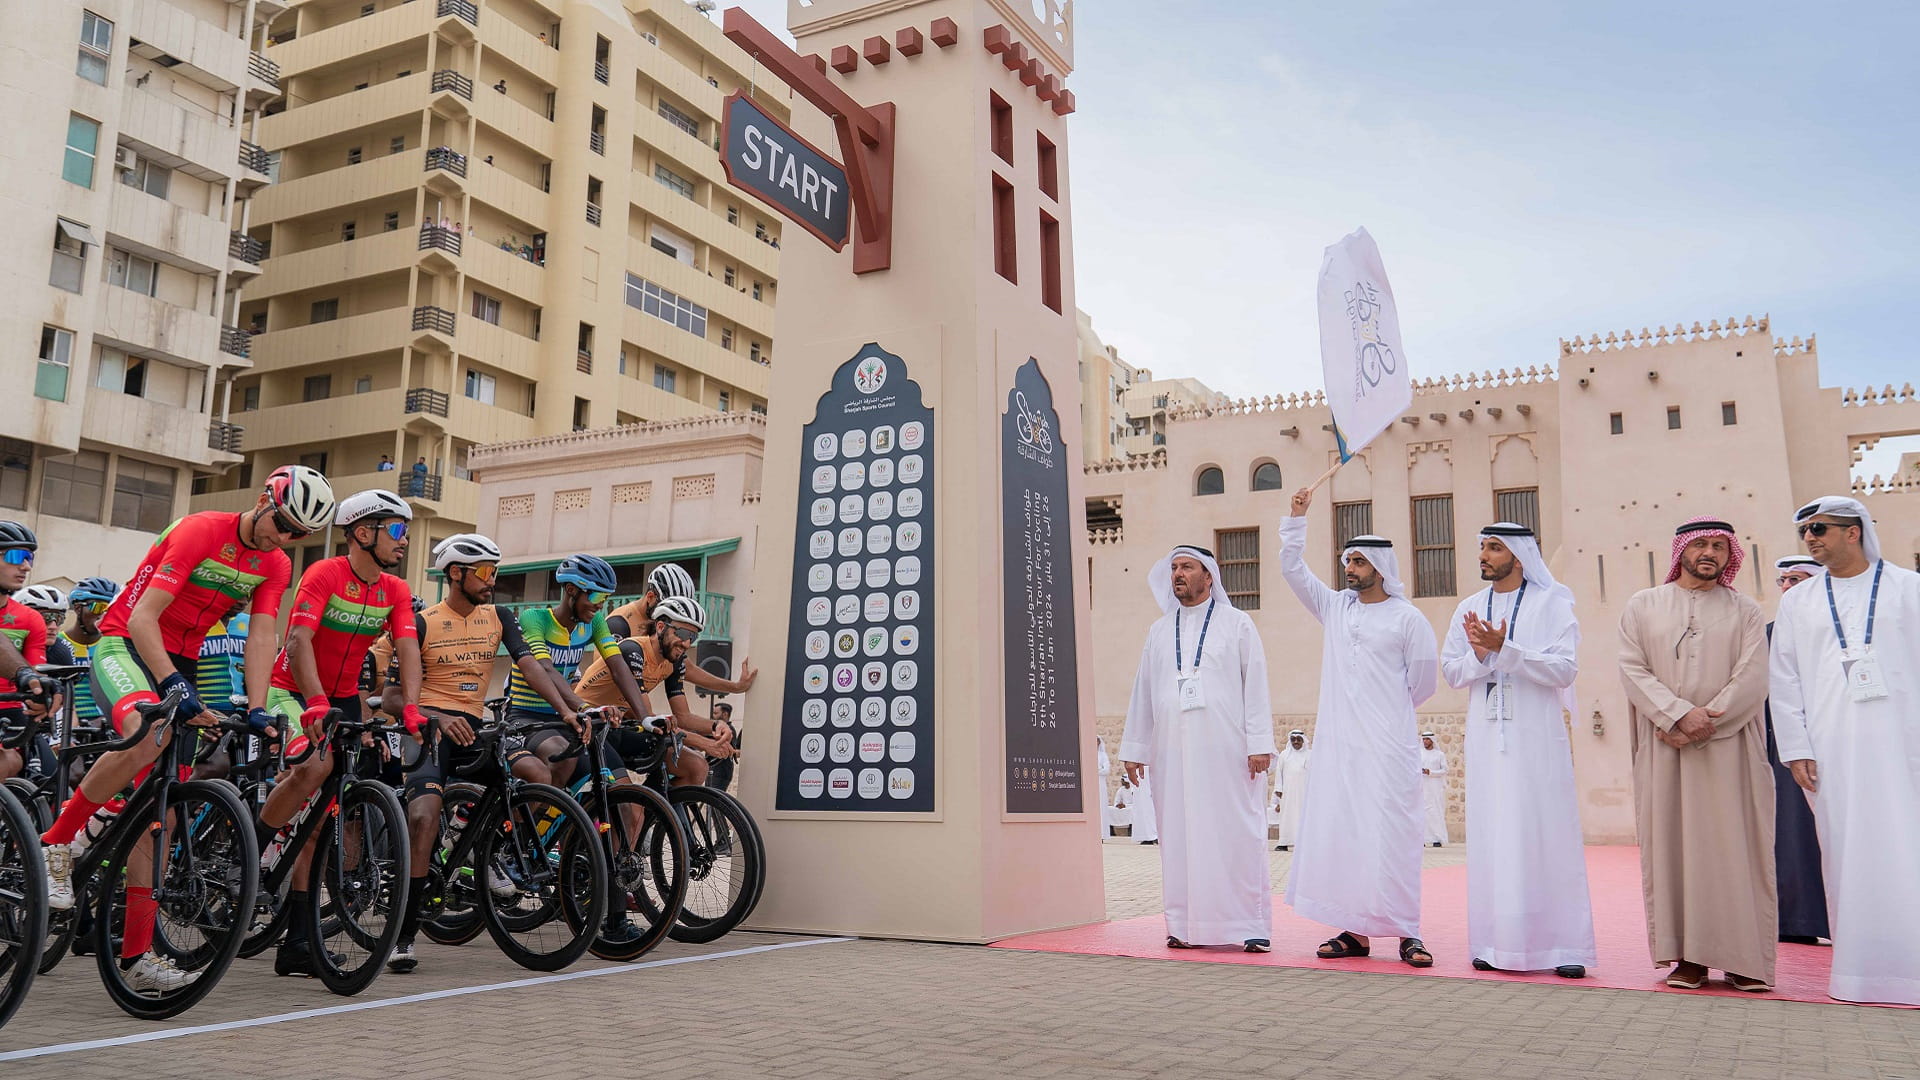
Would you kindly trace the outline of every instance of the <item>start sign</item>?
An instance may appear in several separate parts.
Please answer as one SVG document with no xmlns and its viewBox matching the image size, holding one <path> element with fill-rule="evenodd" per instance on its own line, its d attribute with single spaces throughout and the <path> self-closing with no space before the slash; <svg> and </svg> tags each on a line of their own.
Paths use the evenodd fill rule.
<svg viewBox="0 0 1920 1080">
<path fill-rule="evenodd" d="M 742 92 L 734 92 L 725 102 L 721 161 L 730 182 L 760 198 L 837 251 L 849 242 L 849 185 L 845 169 L 760 108 Z"/>
</svg>

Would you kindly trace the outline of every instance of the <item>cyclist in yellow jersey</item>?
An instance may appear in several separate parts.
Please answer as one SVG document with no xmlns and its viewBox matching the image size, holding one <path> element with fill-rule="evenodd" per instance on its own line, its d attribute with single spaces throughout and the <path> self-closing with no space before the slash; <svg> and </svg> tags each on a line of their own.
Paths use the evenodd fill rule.
<svg viewBox="0 0 1920 1080">
<path fill-rule="evenodd" d="M 617 639 L 641 637 L 647 634 L 646 624 L 651 621 L 654 608 L 661 600 L 678 597 L 697 601 L 695 584 L 690 574 L 678 564 L 668 562 L 656 566 L 646 577 L 646 590 L 642 596 L 609 612 L 606 618 L 609 628 Z M 743 655 L 738 679 L 724 679 L 697 665 L 688 666 L 682 674 L 685 681 L 711 694 L 743 694 L 749 691 L 759 673 Z"/>
<path fill-rule="evenodd" d="M 624 666 L 647 695 L 656 686 L 663 690 L 676 728 L 686 733 L 688 747 L 700 752 L 680 755 L 670 768 L 675 784 L 699 784 L 705 781 L 708 769 L 706 755 L 731 756 L 733 731 L 716 720 L 697 718 L 687 704 L 683 681 L 687 657 L 705 622 L 705 611 L 691 598 L 675 597 L 660 601 L 653 609 L 653 620 L 640 625 L 643 634 L 620 641 L 620 665 L 596 656 L 582 671 L 575 693 L 591 705 L 622 706 L 614 687 L 613 674 Z M 622 758 L 637 753 L 641 736 L 623 730 L 609 744 Z"/>
</svg>

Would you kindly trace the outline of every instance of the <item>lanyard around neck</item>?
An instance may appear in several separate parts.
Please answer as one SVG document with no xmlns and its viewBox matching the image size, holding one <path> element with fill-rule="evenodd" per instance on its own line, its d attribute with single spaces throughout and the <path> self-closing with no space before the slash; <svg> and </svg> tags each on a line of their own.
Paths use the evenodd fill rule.
<svg viewBox="0 0 1920 1080">
<path fill-rule="evenodd" d="M 1514 606 L 1510 612 L 1506 634 L 1506 640 L 1512 640 L 1517 627 L 1518 615 L 1527 587 L 1527 583 L 1523 577 L 1523 584 L 1519 587 Z M 1494 590 L 1489 587 L 1486 606 L 1486 621 L 1491 622 L 1493 611 L 1493 598 Z"/>
<path fill-rule="evenodd" d="M 1192 671 L 1198 672 L 1211 619 L 1218 597 L 1210 599 L 1196 648 Z M 1186 671 L 1181 665 L 1181 624 L 1183 620 L 1176 613 L 1175 628 L 1175 643 L 1176 674 Z"/>
<path fill-rule="evenodd" d="M 1870 647 L 1872 643 L 1878 592 L 1885 564 L 1883 559 L 1876 562 L 1874 576 L 1871 585 L 1869 602 L 1864 631 L 1864 645 Z M 1831 575 L 1825 575 L 1826 594 L 1833 626 L 1840 648 L 1843 653 L 1848 649 L 1847 639 L 1838 617 Z"/>
</svg>

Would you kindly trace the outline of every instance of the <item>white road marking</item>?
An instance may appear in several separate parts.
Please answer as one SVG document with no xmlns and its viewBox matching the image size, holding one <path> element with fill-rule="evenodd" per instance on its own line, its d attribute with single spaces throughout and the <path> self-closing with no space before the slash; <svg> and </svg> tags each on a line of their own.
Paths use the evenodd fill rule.
<svg viewBox="0 0 1920 1080">
<path fill-rule="evenodd" d="M 294 1011 L 243 1020 L 138 1033 L 124 1036 L 48 1045 L 0 1053 L 0 1062 L 26 1059 L 139 1044 L 202 1034 L 235 1030 L 483 993 L 729 958 L 818 945 L 850 942 L 856 938 L 835 937 L 800 940 L 628 965 L 534 977 L 406 995 L 391 998 Z"/>
</svg>

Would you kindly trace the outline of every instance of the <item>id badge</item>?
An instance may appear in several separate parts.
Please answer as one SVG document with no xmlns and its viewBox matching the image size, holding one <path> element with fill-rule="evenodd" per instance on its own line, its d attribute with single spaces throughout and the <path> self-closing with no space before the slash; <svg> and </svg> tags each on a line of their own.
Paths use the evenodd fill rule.
<svg viewBox="0 0 1920 1080">
<path fill-rule="evenodd" d="M 1497 721 L 1507 719 L 1506 711 L 1507 707 L 1506 685 L 1500 681 L 1489 684 L 1487 696 L 1488 718 Z"/>
<path fill-rule="evenodd" d="M 1882 673 L 1876 657 L 1868 655 L 1844 663 L 1850 700 L 1857 703 L 1869 702 L 1885 699 L 1888 694 Z"/>
<path fill-rule="evenodd" d="M 1205 702 L 1201 679 L 1197 675 L 1180 678 L 1179 683 L 1179 693 L 1180 707 L 1183 712 L 1205 709 Z"/>
</svg>

